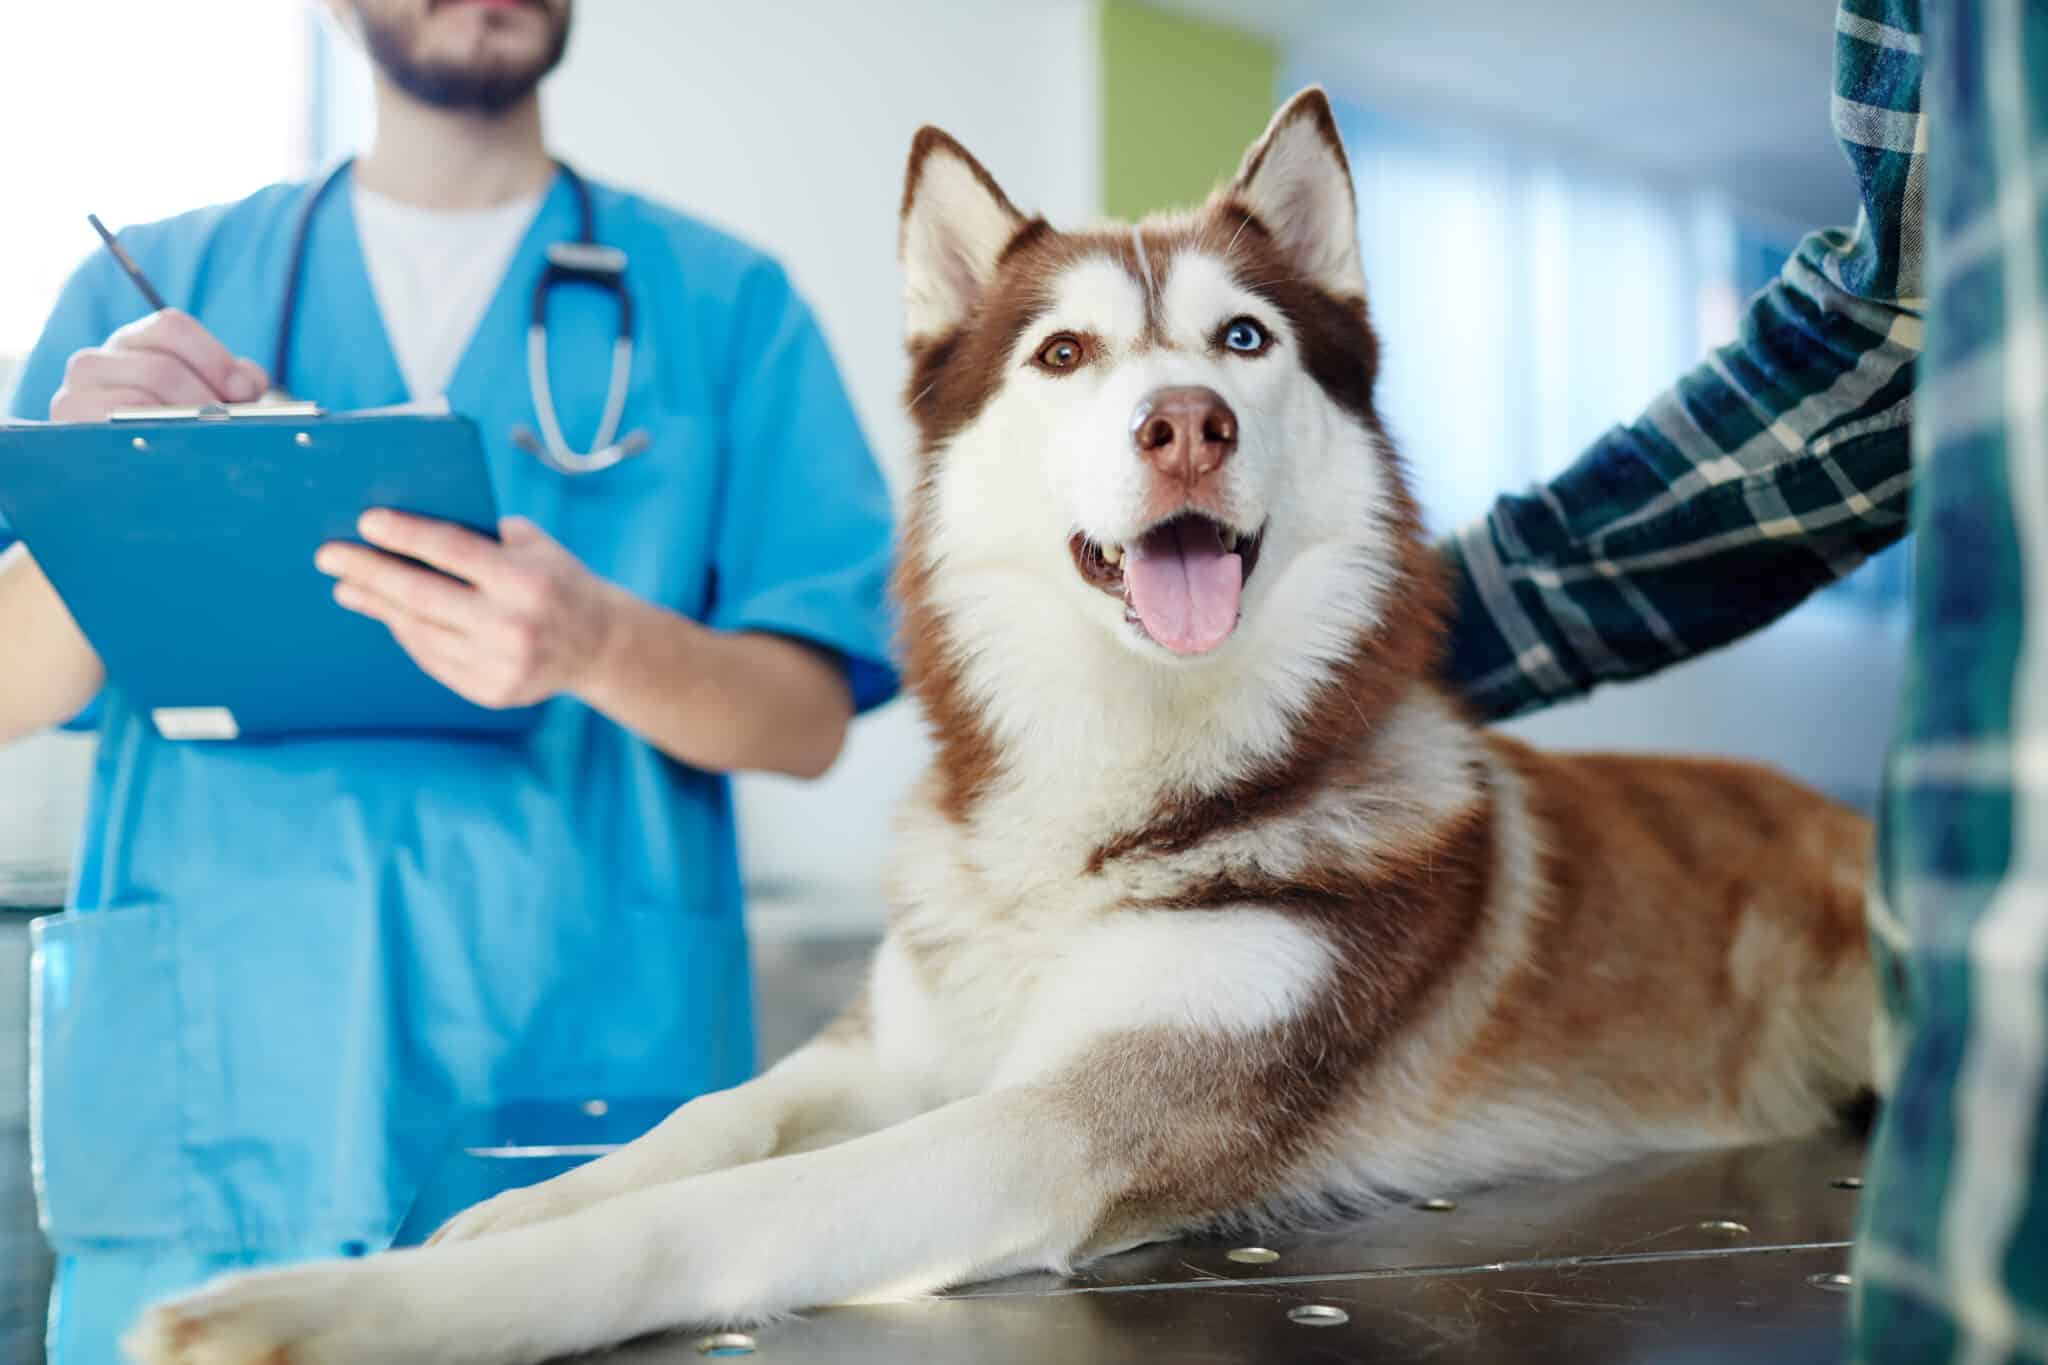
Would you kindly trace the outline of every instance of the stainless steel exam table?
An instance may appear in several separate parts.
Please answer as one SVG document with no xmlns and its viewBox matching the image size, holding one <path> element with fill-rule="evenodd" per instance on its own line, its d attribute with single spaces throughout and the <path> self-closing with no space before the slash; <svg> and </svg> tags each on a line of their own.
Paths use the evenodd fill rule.
<svg viewBox="0 0 2048 1365">
<path fill-rule="evenodd" d="M 1426 1362 L 1431 1365 L 1567 1362 L 1577 1365 L 1833 1362 L 1841 1357 L 1850 1240 L 1862 1152 L 1847 1136 L 1791 1144 L 1657 1158 L 1570 1183 L 1514 1186 L 1396 1209 L 1337 1230 L 1250 1246 L 1228 1242 L 1167 1244 L 1124 1253 L 1068 1278 L 1039 1274 L 965 1287 L 943 1296 L 814 1312 L 738 1335 L 685 1332 L 635 1343 L 599 1358 L 614 1365 L 678 1365 L 711 1357 L 743 1357 L 769 1365 L 965 1362 L 987 1365 L 1105 1365 L 1109 1362 Z M 400 1235 L 416 1242 L 446 1215 L 486 1194 L 561 1171 L 652 1125 L 669 1103 L 594 1100 L 582 1105 L 513 1107 L 475 1121 L 461 1137 Z"/>
</svg>

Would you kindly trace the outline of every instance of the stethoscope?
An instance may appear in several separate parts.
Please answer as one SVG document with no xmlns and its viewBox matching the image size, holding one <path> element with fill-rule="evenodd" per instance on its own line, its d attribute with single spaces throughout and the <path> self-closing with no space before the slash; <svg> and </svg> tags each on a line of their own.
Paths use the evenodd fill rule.
<svg viewBox="0 0 2048 1365">
<path fill-rule="evenodd" d="M 555 163 L 576 197 L 579 227 L 576 241 L 553 243 L 546 248 L 546 267 L 534 289 L 526 349 L 528 379 L 541 436 L 521 425 L 510 432 L 513 442 L 555 471 L 570 476 L 597 473 L 645 450 L 650 440 L 643 430 L 617 439 L 628 389 L 633 351 L 633 303 L 624 279 L 628 258 L 623 250 L 595 242 L 592 200 L 586 184 L 567 164 Z M 604 290 L 616 302 L 618 319 L 605 402 L 592 449 L 586 453 L 574 451 L 561 431 L 549 386 L 546 312 L 549 291 L 559 285 L 584 285 Z M 309 233 L 316 208 L 350 164 L 346 158 L 319 183 L 302 207 L 294 234 L 271 370 L 272 384 L 283 385 L 290 358 L 293 330 Z"/>
</svg>

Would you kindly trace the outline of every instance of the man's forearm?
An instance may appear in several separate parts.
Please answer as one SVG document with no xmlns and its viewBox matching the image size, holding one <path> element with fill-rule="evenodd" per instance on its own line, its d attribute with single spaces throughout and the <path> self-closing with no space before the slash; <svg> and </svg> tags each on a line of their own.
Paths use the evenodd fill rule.
<svg viewBox="0 0 2048 1365">
<path fill-rule="evenodd" d="M 677 760 L 710 771 L 764 770 L 811 778 L 823 774 L 837 756 L 852 716 L 851 696 L 841 671 L 823 652 L 774 634 L 720 632 L 614 589 L 606 646 L 575 694 L 584 702 Z"/>
<path fill-rule="evenodd" d="M 91 700 L 104 680 L 100 660 L 25 547 L 16 545 L 0 551 L 0 746 L 67 721 Z"/>
<path fill-rule="evenodd" d="M 1638 421 L 1605 433 L 1572 467 L 1537 490 L 1506 497 L 1446 548 L 1456 604 L 1445 676 L 1474 708 L 1495 719 L 1576 695 L 1602 682 L 1640 676 L 1762 627 L 1904 534 L 1913 473 L 1909 435 L 1913 363 L 1921 347 L 1924 146 L 1915 136 L 1920 116 L 1919 4 L 1844 4 L 1836 49 L 1835 122 L 1859 187 L 1863 219 L 1855 230 L 1808 235 L 1776 279 L 1750 301 L 1740 335 L 1652 402 Z"/>
</svg>

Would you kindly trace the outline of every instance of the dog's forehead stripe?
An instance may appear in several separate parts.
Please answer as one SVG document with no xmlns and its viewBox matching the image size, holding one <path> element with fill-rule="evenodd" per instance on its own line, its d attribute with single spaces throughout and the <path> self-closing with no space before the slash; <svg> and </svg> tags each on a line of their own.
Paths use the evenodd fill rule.
<svg viewBox="0 0 2048 1365">
<path fill-rule="evenodd" d="M 1156 288 L 1141 229 L 1135 226 L 1131 229 L 1131 238 L 1135 250 L 1145 305 L 1147 332 L 1157 329 L 1157 316 Z"/>
</svg>

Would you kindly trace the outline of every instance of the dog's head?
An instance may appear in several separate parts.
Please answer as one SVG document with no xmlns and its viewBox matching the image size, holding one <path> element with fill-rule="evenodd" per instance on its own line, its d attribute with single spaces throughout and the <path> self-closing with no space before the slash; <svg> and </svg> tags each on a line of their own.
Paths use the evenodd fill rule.
<svg viewBox="0 0 2048 1365">
<path fill-rule="evenodd" d="M 947 134 L 927 127 L 913 141 L 903 202 L 900 244 L 911 368 L 907 404 L 921 435 L 923 466 L 900 585 L 914 612 L 932 598 L 953 632 L 1029 631 L 1043 652 L 1109 650 L 1130 661 L 1134 687 L 1166 678 L 1272 678 L 1275 666 L 1307 689 L 1341 671 L 1388 617 L 1417 571 L 1417 519 L 1372 405 L 1378 350 L 1368 323 L 1350 175 L 1327 100 L 1309 89 L 1282 108 L 1229 183 L 1196 211 L 1068 233 L 1018 211 L 986 170 Z M 985 655 L 996 645 L 958 641 L 957 654 Z"/>
<path fill-rule="evenodd" d="M 1261 635 L 1262 616 L 1297 613 L 1326 573 L 1384 554 L 1389 578 L 1407 510 L 1371 405 L 1377 348 L 1367 321 L 1350 176 L 1326 99 L 1313 89 L 1292 100 L 1248 153 L 1235 180 L 1197 213 L 1069 234 L 1020 213 L 984 169 L 950 137 L 929 127 L 916 137 L 909 164 L 900 238 L 912 372 L 909 403 L 942 497 L 967 513 L 979 546 L 948 547 L 948 557 L 1038 567 L 1057 555 L 1071 604 L 1135 650 L 1163 661 L 1203 659 L 1229 649 L 1237 635 Z"/>
</svg>

